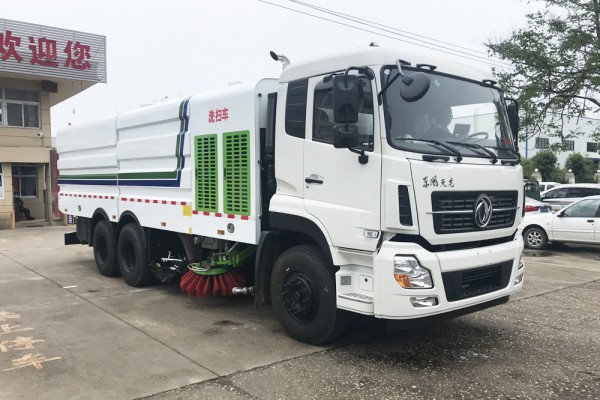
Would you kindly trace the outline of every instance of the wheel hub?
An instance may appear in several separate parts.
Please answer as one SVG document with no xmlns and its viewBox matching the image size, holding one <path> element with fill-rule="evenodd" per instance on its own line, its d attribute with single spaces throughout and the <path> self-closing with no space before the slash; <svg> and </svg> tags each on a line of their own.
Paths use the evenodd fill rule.
<svg viewBox="0 0 600 400">
<path fill-rule="evenodd" d="M 317 308 L 317 300 L 310 279 L 304 275 L 296 274 L 287 278 L 284 283 L 282 292 L 283 304 L 287 312 L 295 319 L 300 322 L 308 322 L 313 319 Z"/>
</svg>

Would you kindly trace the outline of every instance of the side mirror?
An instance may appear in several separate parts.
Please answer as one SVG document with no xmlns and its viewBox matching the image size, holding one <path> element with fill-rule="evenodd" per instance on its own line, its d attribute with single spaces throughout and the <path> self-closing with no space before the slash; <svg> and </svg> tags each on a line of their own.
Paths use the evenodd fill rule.
<svg viewBox="0 0 600 400">
<path fill-rule="evenodd" d="M 358 122 L 359 96 L 359 91 L 358 76 L 345 74 L 336 76 L 333 79 L 333 98 L 334 120 L 338 123 L 352 124 Z"/>
<path fill-rule="evenodd" d="M 352 148 L 358 146 L 358 127 L 355 125 L 335 125 L 333 128 L 333 144 L 335 148 Z"/>
<path fill-rule="evenodd" d="M 416 72 L 409 75 L 403 75 L 401 79 L 400 95 L 404 101 L 408 102 L 414 102 L 420 100 L 428 91 L 430 87 L 430 79 L 428 75 L 422 72 Z"/>
<path fill-rule="evenodd" d="M 515 147 L 518 147 L 518 139 L 519 121 L 518 108 L 518 104 L 515 100 L 511 99 L 506 99 L 512 101 L 512 103 L 507 105 L 507 111 L 509 123 L 513 135 Z"/>
</svg>

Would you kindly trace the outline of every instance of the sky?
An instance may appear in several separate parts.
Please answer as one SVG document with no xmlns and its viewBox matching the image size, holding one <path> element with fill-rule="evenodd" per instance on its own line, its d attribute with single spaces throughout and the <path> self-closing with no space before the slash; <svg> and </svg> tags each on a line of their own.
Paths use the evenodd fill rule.
<svg viewBox="0 0 600 400">
<path fill-rule="evenodd" d="M 61 128 L 107 117 L 151 102 L 181 98 L 192 94 L 224 87 L 233 82 L 254 82 L 265 77 L 277 77 L 281 72 L 281 64 L 270 59 L 269 50 L 285 54 L 292 62 L 327 54 L 332 51 L 368 46 L 373 40 L 382 46 L 414 51 L 419 47 L 392 33 L 396 29 L 431 38 L 430 42 L 444 42 L 485 53 L 484 42 L 508 37 L 513 30 L 524 27 L 527 14 L 533 7 L 524 0 L 425 0 L 415 1 L 393 0 L 304 0 L 305 4 L 321 7 L 388 27 L 383 31 L 341 19 L 290 0 L 226 0 L 214 1 L 196 0 L 146 1 L 106 0 L 96 2 L 69 0 L 25 0 L 3 2 L 1 14 L 2 18 L 103 35 L 107 40 L 107 83 L 99 83 L 79 94 L 51 108 L 52 136 Z M 489 64 L 426 49 L 421 49 L 486 70 L 490 70 Z M 359 26 L 362 31 L 341 24 Z M 337 20 L 339 24 L 324 19 Z"/>
</svg>

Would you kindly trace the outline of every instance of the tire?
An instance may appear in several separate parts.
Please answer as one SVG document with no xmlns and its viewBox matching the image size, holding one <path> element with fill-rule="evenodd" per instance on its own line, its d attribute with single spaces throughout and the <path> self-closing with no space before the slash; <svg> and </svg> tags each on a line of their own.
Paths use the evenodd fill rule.
<svg viewBox="0 0 600 400">
<path fill-rule="evenodd" d="M 338 310 L 336 305 L 335 280 L 335 274 L 332 266 L 327 263 L 318 247 L 310 245 L 299 245 L 284 252 L 277 260 L 273 270 L 271 282 L 271 292 L 273 308 L 281 324 L 285 330 L 292 338 L 305 343 L 316 345 L 325 343 L 334 339 L 342 333 L 348 323 L 348 313 L 342 310 Z"/>
<path fill-rule="evenodd" d="M 152 271 L 148 266 L 147 255 L 144 248 L 141 229 L 135 224 L 131 223 L 124 226 L 119 235 L 117 247 L 118 263 L 123 278 L 128 285 L 136 287 L 144 286 L 150 283 L 154 278 Z"/>
<path fill-rule="evenodd" d="M 116 260 L 116 246 L 114 233 L 112 228 L 108 222 L 103 220 L 96 224 L 94 229 L 92 241 L 96 265 L 99 272 L 105 276 L 118 276 L 120 272 L 118 264 Z"/>
<path fill-rule="evenodd" d="M 527 248 L 539 250 L 545 248 L 548 242 L 548 238 L 545 232 L 542 228 L 534 226 L 526 229 L 523 235 L 525 245 Z"/>
</svg>

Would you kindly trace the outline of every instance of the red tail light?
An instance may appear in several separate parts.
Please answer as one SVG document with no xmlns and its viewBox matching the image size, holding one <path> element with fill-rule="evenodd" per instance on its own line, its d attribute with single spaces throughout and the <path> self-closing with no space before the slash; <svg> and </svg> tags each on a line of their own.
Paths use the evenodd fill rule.
<svg viewBox="0 0 600 400">
<path fill-rule="evenodd" d="M 524 209 L 526 213 L 529 212 L 538 211 L 539 209 L 539 207 L 528 205 L 526 205 Z"/>
</svg>

